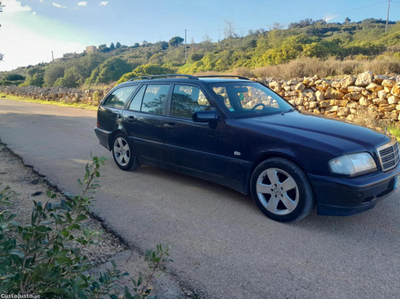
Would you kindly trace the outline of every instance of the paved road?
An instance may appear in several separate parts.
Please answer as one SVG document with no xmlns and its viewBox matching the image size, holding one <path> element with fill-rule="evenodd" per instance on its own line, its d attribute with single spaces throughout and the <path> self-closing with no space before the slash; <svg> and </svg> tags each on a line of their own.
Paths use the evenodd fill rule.
<svg viewBox="0 0 400 299">
<path fill-rule="evenodd" d="M 143 166 L 138 171 L 122 172 L 116 167 L 109 152 L 99 145 L 93 131 L 96 121 L 95 112 L 76 109 L 25 103 L 0 99 L 0 138 L 37 170 L 48 177 L 64 191 L 73 192 L 77 190 L 76 178 L 81 176 L 90 152 L 109 158 L 101 179 L 103 187 L 99 192 L 93 210 L 132 245 L 142 249 L 150 248 L 161 242 L 171 244 L 174 262 L 171 269 L 178 277 L 207 298 L 400 298 L 400 218 L 399 191 L 382 202 L 373 210 L 360 215 L 346 218 L 320 217 L 314 214 L 298 224 L 283 224 L 271 221 L 262 215 L 249 198 L 219 185 L 156 168 Z"/>
</svg>

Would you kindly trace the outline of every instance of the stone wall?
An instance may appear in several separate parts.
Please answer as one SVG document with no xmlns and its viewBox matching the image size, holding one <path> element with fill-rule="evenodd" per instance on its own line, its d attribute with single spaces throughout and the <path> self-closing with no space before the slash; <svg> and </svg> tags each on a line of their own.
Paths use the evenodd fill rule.
<svg viewBox="0 0 400 299">
<path fill-rule="evenodd" d="M 48 101 L 54 101 L 68 103 L 83 103 L 95 105 L 98 105 L 100 100 L 103 98 L 112 87 L 108 88 L 104 90 L 95 89 L 91 89 L 81 90 L 76 88 L 56 87 L 48 88 L 44 88 L 32 86 L 21 87 L 13 86 L 0 86 L 0 93 L 11 95 L 36 99 Z"/>
<path fill-rule="evenodd" d="M 264 79 L 264 83 L 287 100 L 301 111 L 305 111 L 332 117 L 336 117 L 353 121 L 361 111 L 365 111 L 370 115 L 378 120 L 383 120 L 389 122 L 399 121 L 400 107 L 400 76 L 387 76 L 375 74 L 371 71 L 367 71 L 357 76 L 346 76 L 341 78 L 331 79 L 322 79 L 317 76 L 301 79 L 284 80 Z"/>
</svg>

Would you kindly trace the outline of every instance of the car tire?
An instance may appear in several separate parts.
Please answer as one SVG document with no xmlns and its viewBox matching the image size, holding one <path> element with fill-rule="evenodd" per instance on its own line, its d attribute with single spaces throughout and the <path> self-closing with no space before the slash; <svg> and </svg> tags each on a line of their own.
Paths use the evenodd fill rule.
<svg viewBox="0 0 400 299">
<path fill-rule="evenodd" d="M 112 150 L 112 154 L 115 162 L 119 168 L 125 171 L 136 169 L 140 166 L 136 155 L 129 139 L 125 134 L 121 133 L 117 133 L 114 137 L 111 146 Z"/>
<path fill-rule="evenodd" d="M 305 172 L 296 164 L 284 158 L 270 158 L 259 164 L 253 172 L 250 183 L 251 193 L 253 199 L 258 207 L 267 217 L 280 222 L 291 222 L 298 221 L 308 216 L 314 207 L 315 202 L 313 190 Z"/>
</svg>

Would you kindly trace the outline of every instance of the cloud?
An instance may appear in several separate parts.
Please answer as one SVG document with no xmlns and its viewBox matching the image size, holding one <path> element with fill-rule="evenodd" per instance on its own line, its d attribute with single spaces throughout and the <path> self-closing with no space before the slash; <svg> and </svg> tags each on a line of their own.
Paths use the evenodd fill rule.
<svg viewBox="0 0 400 299">
<path fill-rule="evenodd" d="M 39 0 L 40 3 L 44 3 L 44 0 Z"/>
<path fill-rule="evenodd" d="M 34 15 L 38 14 L 34 11 L 34 12 L 31 13 Z"/>
<path fill-rule="evenodd" d="M 53 2 L 54 3 L 52 3 L 54 7 L 55 5 L 55 7 L 64 9 L 67 8 L 67 7 Z"/>
<path fill-rule="evenodd" d="M 87 1 L 80 1 L 82 2 L 78 2 L 77 5 L 80 6 L 87 6 Z"/>
<path fill-rule="evenodd" d="M 329 21 L 339 17 L 341 15 L 337 14 L 335 14 L 327 13 L 329 14 L 325 14 L 323 19 L 327 22 L 329 22 Z"/>
<path fill-rule="evenodd" d="M 31 7 L 27 5 L 23 6 L 20 1 L 12 0 L 8 0 L 10 1 L 5 1 L 3 4 L 6 6 L 3 8 L 3 12 L 8 13 L 14 13 L 18 12 L 31 11 L 32 9 Z"/>
<path fill-rule="evenodd" d="M 85 45 L 101 43 L 93 40 L 92 35 L 87 36 L 82 32 L 79 33 L 76 26 L 63 23 L 51 18 L 46 18 L 39 13 L 33 16 L 33 11 L 9 14 L 5 12 L 1 13 L 1 23 L 3 28 L 1 30 L 1 39 L 8 42 L 1 42 L 1 53 L 5 53 L 4 61 L 0 63 L 0 71 L 8 71 L 21 66 L 34 65 L 38 63 L 51 61 L 51 51 L 54 51 L 55 58 L 62 57 L 63 53 L 80 53 L 85 49 Z"/>
<path fill-rule="evenodd" d="M 99 5 L 104 6 L 106 6 L 108 3 L 108 1 L 103 1 L 99 3 Z"/>
</svg>

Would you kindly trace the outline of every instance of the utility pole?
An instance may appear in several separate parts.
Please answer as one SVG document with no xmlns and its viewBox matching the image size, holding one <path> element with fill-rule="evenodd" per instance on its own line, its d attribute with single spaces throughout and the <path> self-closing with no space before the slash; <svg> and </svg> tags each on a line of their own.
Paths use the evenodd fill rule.
<svg viewBox="0 0 400 299">
<path fill-rule="evenodd" d="M 390 4 L 390 0 L 388 0 L 387 13 L 386 24 L 385 29 L 385 33 L 387 33 L 388 28 L 389 16 Z"/>
<path fill-rule="evenodd" d="M 53 51 L 51 51 L 52 57 L 52 61 L 54 61 L 54 58 Z"/>
<path fill-rule="evenodd" d="M 185 63 L 187 60 L 187 31 L 185 28 Z"/>
</svg>

